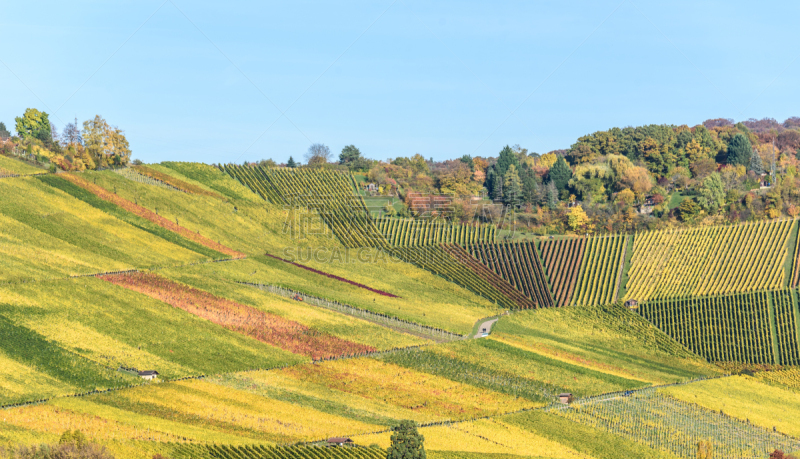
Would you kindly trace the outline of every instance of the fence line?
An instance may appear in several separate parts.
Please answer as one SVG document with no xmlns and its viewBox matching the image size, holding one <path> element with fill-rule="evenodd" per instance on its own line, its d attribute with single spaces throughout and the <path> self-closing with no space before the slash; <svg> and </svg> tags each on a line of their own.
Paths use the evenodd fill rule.
<svg viewBox="0 0 800 459">
<path fill-rule="evenodd" d="M 282 296 L 295 299 L 302 299 L 302 302 L 332 310 L 356 317 L 383 324 L 450 341 L 462 340 L 467 338 L 467 336 L 428 326 L 384 314 L 378 313 L 349 305 L 286 288 L 269 284 L 241 282 L 236 283 L 252 286 Z"/>
</svg>

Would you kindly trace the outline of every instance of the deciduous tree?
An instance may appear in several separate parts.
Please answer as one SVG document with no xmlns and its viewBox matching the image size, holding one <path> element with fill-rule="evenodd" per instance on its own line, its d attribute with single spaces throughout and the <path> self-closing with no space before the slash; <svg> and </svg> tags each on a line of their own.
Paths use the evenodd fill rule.
<svg viewBox="0 0 800 459">
<path fill-rule="evenodd" d="M 20 137 L 24 139 L 37 139 L 44 142 L 52 141 L 51 132 L 51 127 L 48 114 L 37 109 L 33 108 L 27 108 L 22 117 L 15 117 L 16 129 Z"/>
</svg>

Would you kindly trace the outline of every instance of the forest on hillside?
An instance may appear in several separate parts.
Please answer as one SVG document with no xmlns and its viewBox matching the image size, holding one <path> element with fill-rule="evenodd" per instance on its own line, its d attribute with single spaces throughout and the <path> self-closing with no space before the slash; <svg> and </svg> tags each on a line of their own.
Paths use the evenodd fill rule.
<svg viewBox="0 0 800 459">
<path fill-rule="evenodd" d="M 452 160 L 434 161 L 419 154 L 380 161 L 365 158 L 354 144 L 345 147 L 336 159 L 323 144 L 314 144 L 305 155 L 306 165 L 301 165 L 292 158 L 285 165 L 264 159 L 259 164 L 276 167 L 317 167 L 349 170 L 364 177 L 360 183 L 370 195 L 387 197 L 384 214 L 389 216 L 446 218 L 469 222 L 491 222 L 526 229 L 538 235 L 569 232 L 596 234 L 614 232 L 794 217 L 800 213 L 800 117 L 792 117 L 781 123 L 771 118 L 738 122 L 728 119 L 712 119 L 695 126 L 653 125 L 609 129 L 582 136 L 570 148 L 539 154 L 517 145 L 504 147 L 496 157 L 471 157 L 467 155 Z M 454 198 L 446 208 L 431 211 L 430 206 L 416 206 L 420 196 L 447 194 Z M 391 198 L 400 198 L 401 206 L 388 204 Z"/>
</svg>

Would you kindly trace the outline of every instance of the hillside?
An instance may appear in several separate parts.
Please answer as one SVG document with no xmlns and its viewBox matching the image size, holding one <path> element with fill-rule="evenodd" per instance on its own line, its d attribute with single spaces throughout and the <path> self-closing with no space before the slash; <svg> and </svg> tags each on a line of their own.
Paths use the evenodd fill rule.
<svg viewBox="0 0 800 459">
<path fill-rule="evenodd" d="M 385 457 L 393 427 L 403 420 L 418 422 L 430 458 L 524 457 L 649 458 L 696 457 L 698 442 L 710 441 L 722 457 L 768 457 L 773 450 L 800 451 L 800 434 L 790 420 L 797 410 L 800 321 L 795 275 L 798 222 L 792 219 L 629 234 L 501 241 L 489 227 L 433 223 L 421 219 L 372 217 L 349 172 L 165 162 L 126 168 L 0 178 L 0 403 L 0 445 L 56 443 L 64 431 L 77 429 L 121 458 L 318 457 L 317 442 L 344 435 L 369 448 L 345 449 L 341 457 Z M 9 170 L 30 165 L 1 155 Z M 143 381 L 139 370 L 157 370 L 157 380 Z M 559 403 L 561 393 L 572 393 L 572 404 Z"/>
</svg>

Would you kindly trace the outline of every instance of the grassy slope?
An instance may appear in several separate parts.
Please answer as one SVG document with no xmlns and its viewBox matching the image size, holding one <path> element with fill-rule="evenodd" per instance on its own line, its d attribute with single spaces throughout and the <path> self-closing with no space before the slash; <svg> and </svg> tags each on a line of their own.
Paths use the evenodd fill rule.
<svg viewBox="0 0 800 459">
<path fill-rule="evenodd" d="M 430 341 L 399 332 L 359 319 L 289 299 L 252 287 L 239 284 L 229 280 L 219 271 L 222 267 L 228 272 L 236 272 L 242 275 L 250 274 L 255 270 L 261 269 L 261 264 L 251 260 L 242 260 L 221 264 L 205 265 L 189 270 L 182 268 L 159 270 L 160 274 L 194 287 L 286 318 L 345 339 L 373 346 L 379 349 L 384 349 L 422 344 Z"/>
<path fill-rule="evenodd" d="M 770 429 L 776 427 L 778 431 L 791 435 L 800 437 L 800 425 L 797 421 L 800 417 L 800 393 L 768 385 L 756 378 L 745 376 L 733 376 L 733 377 L 703 381 L 688 385 L 669 387 L 660 390 L 679 399 L 717 411 L 721 410 L 728 415 Z"/>
<path fill-rule="evenodd" d="M 16 159 L 11 157 L 0 155 L 0 168 L 16 174 L 29 174 L 46 172 L 46 170 L 42 168 L 34 166 L 24 161 Z"/>
<path fill-rule="evenodd" d="M 205 259 L 202 255 L 175 245 L 160 237 L 142 230 L 42 182 L 36 178 L 14 178 L 0 181 L 0 218 L 4 223 L 0 228 L 0 254 L 0 280 L 11 280 L 30 276 L 47 277 L 91 273 L 100 271 L 128 269 L 135 267 L 182 264 Z"/>
<path fill-rule="evenodd" d="M 245 337 L 155 300 L 94 278 L 83 278 L 34 284 L 24 284 L 0 288 L 0 314 L 9 318 L 15 325 L 26 327 L 43 336 L 58 347 L 96 362 L 97 368 L 122 366 L 157 370 L 165 377 L 178 377 L 204 373 L 209 374 L 253 368 L 266 368 L 307 360 L 301 357 Z M 34 398 L 38 394 L 30 393 L 28 399 Z M 39 345 L 39 352 L 46 351 Z M 68 382 L 64 377 L 57 379 Z M 7 351 L 8 345 L 1 345 Z"/>
<path fill-rule="evenodd" d="M 683 349 L 675 349 L 675 343 L 640 317 L 620 307 L 614 307 L 613 314 L 600 307 L 569 307 L 520 312 L 501 319 L 496 326 L 492 335 L 494 339 L 520 348 L 609 374 L 654 384 L 659 384 L 691 379 L 703 375 L 718 375 L 721 371 Z"/>
</svg>

